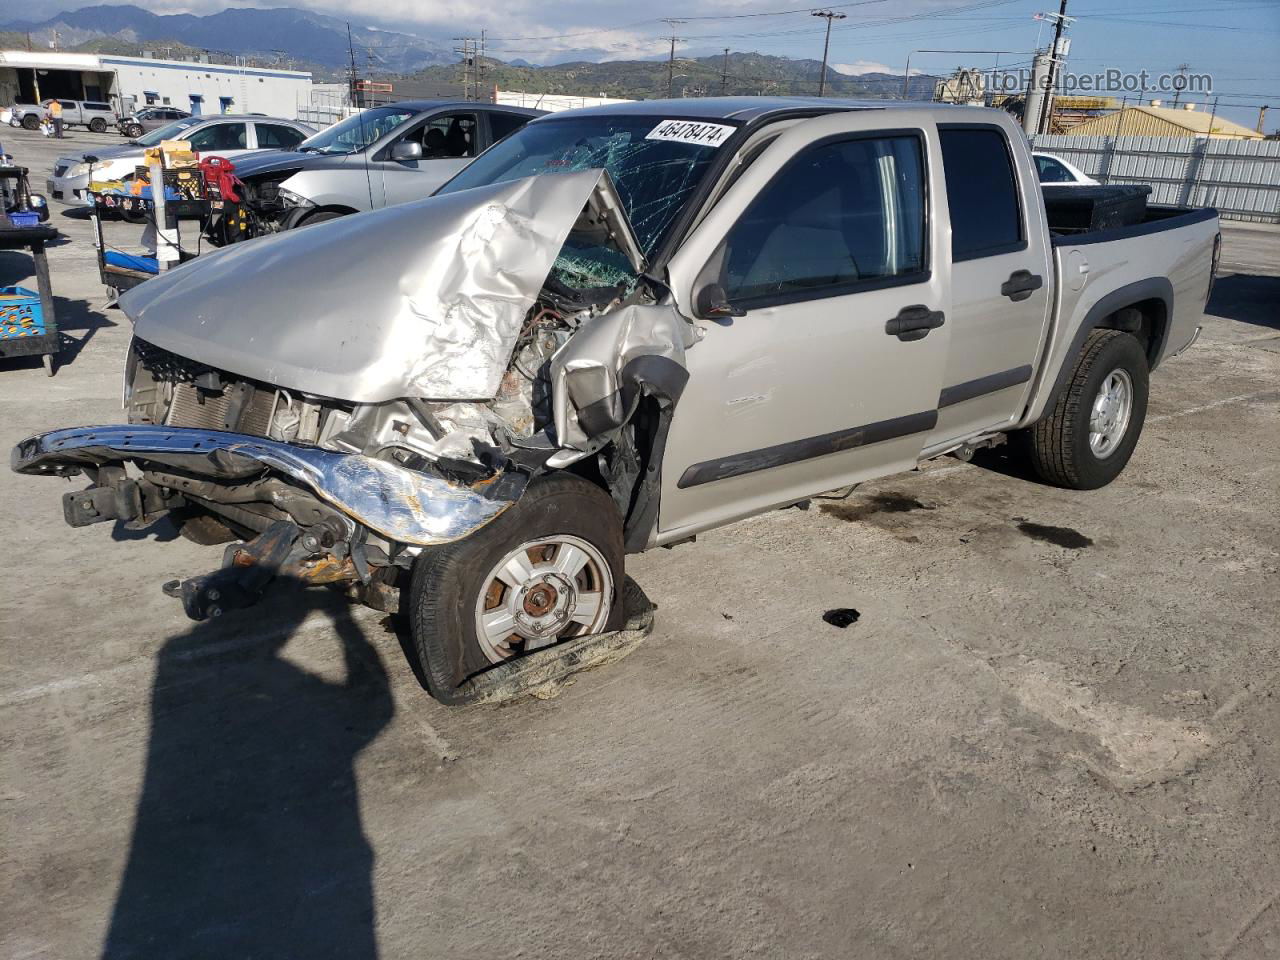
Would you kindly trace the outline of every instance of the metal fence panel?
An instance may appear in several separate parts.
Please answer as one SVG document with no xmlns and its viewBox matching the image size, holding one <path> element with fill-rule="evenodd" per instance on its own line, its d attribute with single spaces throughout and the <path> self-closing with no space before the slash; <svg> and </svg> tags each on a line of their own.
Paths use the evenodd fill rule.
<svg viewBox="0 0 1280 960">
<path fill-rule="evenodd" d="M 1217 208 L 1224 219 L 1280 223 L 1280 140 L 1241 140 L 1138 136 L 1113 137 L 1060 134 L 1032 137 L 1035 150 L 1060 155 L 1102 183 L 1136 183 L 1152 185 L 1151 203 Z"/>
</svg>

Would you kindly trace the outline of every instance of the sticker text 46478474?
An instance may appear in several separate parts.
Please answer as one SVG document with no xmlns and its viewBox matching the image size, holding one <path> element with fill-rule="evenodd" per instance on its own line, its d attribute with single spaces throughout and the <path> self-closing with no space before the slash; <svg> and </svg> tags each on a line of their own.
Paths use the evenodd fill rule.
<svg viewBox="0 0 1280 960">
<path fill-rule="evenodd" d="M 685 120 L 663 120 L 646 136 L 646 140 L 657 140 L 672 141 L 712 147 L 718 147 L 732 135 L 737 128 L 732 125 Z"/>
</svg>

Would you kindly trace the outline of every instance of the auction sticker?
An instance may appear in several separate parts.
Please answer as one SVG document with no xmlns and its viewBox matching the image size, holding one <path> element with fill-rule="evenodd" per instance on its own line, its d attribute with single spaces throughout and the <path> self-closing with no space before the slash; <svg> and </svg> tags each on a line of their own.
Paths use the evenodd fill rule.
<svg viewBox="0 0 1280 960">
<path fill-rule="evenodd" d="M 644 139 L 651 140 L 673 141 L 705 146 L 718 147 L 732 135 L 737 128 L 731 125 L 685 120 L 663 120 Z"/>
</svg>

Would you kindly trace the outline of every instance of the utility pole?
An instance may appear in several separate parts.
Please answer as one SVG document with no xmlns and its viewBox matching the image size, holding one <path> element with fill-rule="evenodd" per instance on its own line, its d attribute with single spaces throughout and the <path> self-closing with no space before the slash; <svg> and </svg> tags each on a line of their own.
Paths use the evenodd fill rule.
<svg viewBox="0 0 1280 960">
<path fill-rule="evenodd" d="M 728 76 L 729 56 L 730 48 L 726 47 L 724 50 L 724 56 L 722 72 L 721 92 L 721 96 L 727 95 Z"/>
<path fill-rule="evenodd" d="M 1178 107 L 1181 93 L 1185 86 L 1185 77 L 1186 73 L 1189 68 L 1189 64 L 1183 63 L 1177 68 L 1180 75 L 1183 79 L 1183 82 L 1175 85 L 1175 93 L 1173 101 L 1174 110 Z"/>
<path fill-rule="evenodd" d="M 1067 42 L 1064 41 L 1062 35 L 1068 23 L 1075 19 L 1066 17 L 1067 0 L 1061 0 L 1059 11 L 1055 19 L 1055 27 L 1048 68 L 1047 86 L 1041 106 L 1041 111 L 1036 123 L 1036 133 L 1049 132 L 1053 110 L 1053 93 L 1059 78 L 1058 65 L 1065 60 Z"/>
<path fill-rule="evenodd" d="M 671 30 L 670 41 L 670 51 L 668 69 L 667 97 L 672 98 L 673 92 L 675 48 L 677 42 L 683 39 L 676 36 L 675 29 L 678 25 L 682 25 L 687 21 L 668 18 L 662 18 Z"/>
<path fill-rule="evenodd" d="M 461 63 L 463 70 L 463 99 L 470 101 L 477 98 L 472 96 L 473 82 L 478 91 L 478 78 L 473 78 L 473 72 L 472 67 L 476 65 L 475 58 L 477 46 L 477 41 L 473 38 L 453 38 L 462 44 L 460 48 L 455 48 L 454 52 L 459 53 L 461 57 Z"/>
<path fill-rule="evenodd" d="M 1265 135 L 1264 126 L 1265 115 L 1269 109 L 1269 105 L 1264 105 L 1259 107 L 1258 123 L 1255 129 L 1258 133 Z"/>
<path fill-rule="evenodd" d="M 845 19 L 847 15 L 843 13 L 837 13 L 831 10 L 812 11 L 812 16 L 824 18 L 827 22 L 826 26 L 822 66 L 819 81 L 819 97 L 825 96 L 825 89 L 831 27 L 833 19 Z"/>
<path fill-rule="evenodd" d="M 349 21 L 347 25 L 349 56 L 349 96 L 350 104 L 353 109 L 360 107 L 357 91 L 357 73 L 351 31 Z"/>
</svg>

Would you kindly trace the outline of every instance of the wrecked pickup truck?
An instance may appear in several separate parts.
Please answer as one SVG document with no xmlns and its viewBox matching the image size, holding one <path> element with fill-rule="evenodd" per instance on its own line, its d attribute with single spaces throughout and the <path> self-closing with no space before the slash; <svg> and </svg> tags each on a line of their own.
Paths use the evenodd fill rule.
<svg viewBox="0 0 1280 960">
<path fill-rule="evenodd" d="M 1127 464 L 1143 426 L 1150 370 L 1194 341 L 1211 282 L 1219 237 L 1215 212 L 1135 207 L 1107 227 L 1054 226 L 1024 137 L 1004 113 L 978 108 L 722 98 L 615 105 L 540 118 L 487 152 L 430 198 L 224 249 L 160 276 L 120 298 L 135 332 L 124 380 L 128 425 L 59 429 L 18 443 L 12 465 L 23 474 L 88 475 L 92 485 L 63 499 L 72 527 L 109 519 L 141 525 L 167 514 L 197 543 L 231 542 L 223 569 L 170 586 L 197 618 L 253 601 L 272 574 L 346 586 L 355 597 L 382 609 L 407 608 L 416 655 L 435 696 L 455 701 L 467 680 L 519 654 L 618 626 L 624 554 L 670 544 L 751 514 L 1017 436 L 1038 473 L 1050 483 L 1083 490 L 1109 484 Z"/>
</svg>

